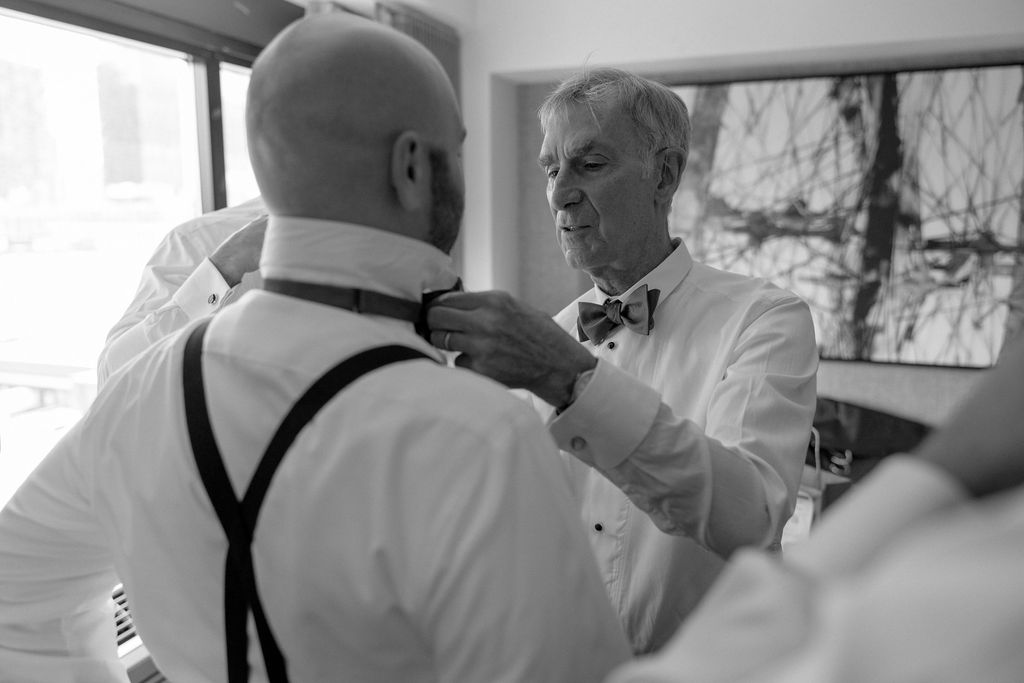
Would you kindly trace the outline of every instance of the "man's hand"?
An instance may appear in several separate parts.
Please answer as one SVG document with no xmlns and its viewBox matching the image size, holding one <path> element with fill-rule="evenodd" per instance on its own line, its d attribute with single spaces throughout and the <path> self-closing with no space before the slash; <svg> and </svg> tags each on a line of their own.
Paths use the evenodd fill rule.
<svg viewBox="0 0 1024 683">
<path fill-rule="evenodd" d="M 230 287 L 238 285 L 245 273 L 254 271 L 258 269 L 268 218 L 265 214 L 257 218 L 236 231 L 224 240 L 210 256 L 210 260 L 220 273 Z"/>
<path fill-rule="evenodd" d="M 432 344 L 440 348 L 461 353 L 454 362 L 457 366 L 467 368 L 493 379 L 511 388 L 525 388 L 558 409 L 568 403 L 576 376 L 581 372 L 595 367 L 597 360 L 547 315 L 518 301 L 503 291 L 446 293 L 428 308 L 427 319 Z"/>
</svg>

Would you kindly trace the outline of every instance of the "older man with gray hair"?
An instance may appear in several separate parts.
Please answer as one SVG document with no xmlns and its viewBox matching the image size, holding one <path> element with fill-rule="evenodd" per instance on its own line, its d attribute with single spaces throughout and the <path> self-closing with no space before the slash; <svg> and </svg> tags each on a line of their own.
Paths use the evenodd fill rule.
<svg viewBox="0 0 1024 683">
<path fill-rule="evenodd" d="M 544 136 L 538 163 L 548 179 L 547 192 L 555 235 L 569 266 L 587 273 L 595 285 L 552 319 L 501 292 L 454 293 L 441 298 L 428 314 L 434 344 L 461 353 L 456 362 L 512 387 L 529 389 L 538 399 L 573 485 L 574 497 L 611 599 L 636 652 L 648 652 L 662 645 L 699 601 L 731 553 L 742 547 L 779 548 L 783 528 L 793 509 L 814 414 L 817 353 L 809 308 L 796 296 L 765 281 L 717 270 L 694 261 L 684 243 L 669 233 L 668 215 L 686 163 L 690 131 L 686 107 L 676 94 L 659 84 L 618 69 L 592 69 L 564 81 L 539 110 Z"/>
</svg>

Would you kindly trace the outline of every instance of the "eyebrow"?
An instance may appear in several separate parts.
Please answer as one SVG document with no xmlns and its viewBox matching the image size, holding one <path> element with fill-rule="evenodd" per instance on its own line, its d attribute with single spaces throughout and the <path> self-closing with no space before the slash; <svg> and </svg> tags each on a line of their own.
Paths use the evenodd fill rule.
<svg viewBox="0 0 1024 683">
<path fill-rule="evenodd" d="M 586 140 L 577 146 L 568 150 L 567 157 L 574 158 L 584 156 L 600 146 L 593 140 Z M 538 164 L 542 169 L 555 161 L 554 155 L 548 154 L 541 154 L 538 159 Z"/>
</svg>

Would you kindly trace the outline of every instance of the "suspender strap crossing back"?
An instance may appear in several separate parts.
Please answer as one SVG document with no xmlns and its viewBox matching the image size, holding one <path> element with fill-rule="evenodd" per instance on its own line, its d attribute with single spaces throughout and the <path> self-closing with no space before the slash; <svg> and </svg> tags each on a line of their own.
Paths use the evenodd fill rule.
<svg viewBox="0 0 1024 683">
<path fill-rule="evenodd" d="M 269 626 L 257 588 L 251 546 L 260 508 L 278 466 L 297 435 L 325 404 L 349 384 L 365 374 L 390 363 L 408 360 L 429 358 L 426 354 L 405 346 L 389 345 L 370 348 L 339 363 L 314 382 L 298 400 L 281 423 L 262 457 L 241 500 L 236 498 L 210 424 L 203 379 L 201 358 L 203 341 L 210 319 L 206 319 L 194 329 L 186 343 L 183 374 L 186 419 L 193 453 L 201 479 L 228 540 L 224 582 L 224 605 L 228 674 L 228 683 L 245 683 L 249 677 L 247 624 L 249 611 L 252 611 L 269 681 L 275 683 L 287 683 L 286 662 Z"/>
</svg>

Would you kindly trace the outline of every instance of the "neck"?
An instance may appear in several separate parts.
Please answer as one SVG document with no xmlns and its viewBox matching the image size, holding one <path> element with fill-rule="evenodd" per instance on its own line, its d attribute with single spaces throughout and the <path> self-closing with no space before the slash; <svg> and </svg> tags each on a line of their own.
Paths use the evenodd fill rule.
<svg viewBox="0 0 1024 683">
<path fill-rule="evenodd" d="M 372 290 L 398 298 L 418 301 L 424 291 L 448 288 L 457 280 L 449 257 L 427 243 L 371 227 L 314 219 L 272 215 L 268 224 L 260 266 L 263 278 L 287 279 L 316 284 Z"/>
<path fill-rule="evenodd" d="M 587 272 L 595 285 L 603 292 L 611 296 L 617 296 L 627 291 L 646 276 L 665 260 L 673 251 L 675 243 L 667 240 L 664 246 L 652 251 L 648 256 L 634 263 L 625 266 L 618 264 L 610 264 L 604 268 Z"/>
</svg>

